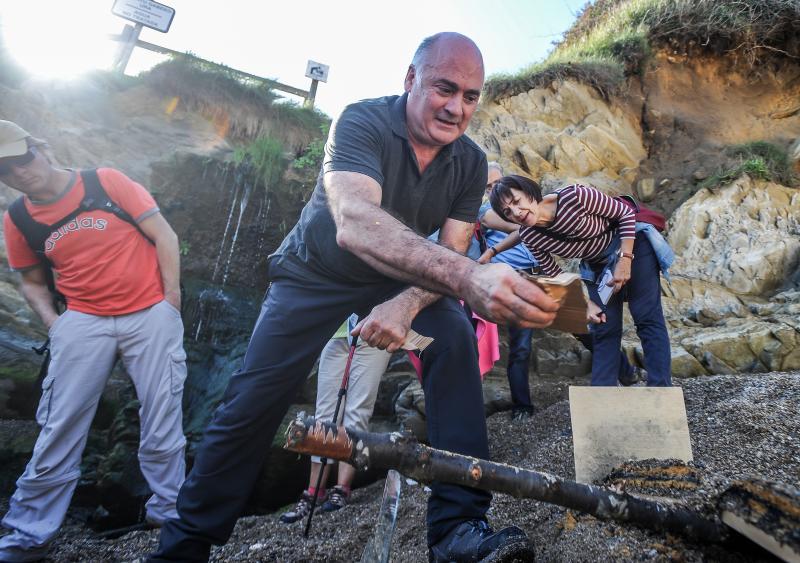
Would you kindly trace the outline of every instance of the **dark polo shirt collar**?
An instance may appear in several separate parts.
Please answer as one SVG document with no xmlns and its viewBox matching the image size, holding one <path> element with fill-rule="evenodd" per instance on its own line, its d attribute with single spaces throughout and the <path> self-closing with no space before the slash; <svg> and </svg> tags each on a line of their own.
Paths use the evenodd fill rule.
<svg viewBox="0 0 800 563">
<path fill-rule="evenodd" d="M 406 118 L 406 109 L 408 93 L 404 93 L 394 101 L 390 109 L 391 123 L 392 130 L 394 134 L 408 141 L 408 134 Z M 438 159 L 450 159 L 462 153 L 461 136 L 456 141 L 445 146 L 436 157 Z"/>
</svg>

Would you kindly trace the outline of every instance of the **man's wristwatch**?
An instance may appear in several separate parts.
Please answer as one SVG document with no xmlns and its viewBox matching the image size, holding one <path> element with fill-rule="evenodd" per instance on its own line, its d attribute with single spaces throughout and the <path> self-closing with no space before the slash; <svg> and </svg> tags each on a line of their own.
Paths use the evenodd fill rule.
<svg viewBox="0 0 800 563">
<path fill-rule="evenodd" d="M 620 249 L 618 252 L 618 256 L 621 257 L 629 258 L 631 260 L 635 259 L 634 258 L 634 254 L 629 252 L 625 252 Z"/>
<path fill-rule="evenodd" d="M 496 256 L 497 255 L 497 251 L 495 247 L 491 246 L 487 249 L 490 250 L 492 252 L 492 256 Z"/>
</svg>

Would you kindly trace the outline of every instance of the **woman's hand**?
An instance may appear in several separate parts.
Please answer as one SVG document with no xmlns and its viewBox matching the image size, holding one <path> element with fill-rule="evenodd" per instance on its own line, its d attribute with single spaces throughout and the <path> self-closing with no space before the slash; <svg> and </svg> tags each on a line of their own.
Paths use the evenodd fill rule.
<svg viewBox="0 0 800 563">
<path fill-rule="evenodd" d="M 619 259 L 614 270 L 613 279 L 607 283 L 608 286 L 615 286 L 613 291 L 615 294 L 621 290 L 624 285 L 628 282 L 631 276 L 631 259 L 622 255 Z"/>
<path fill-rule="evenodd" d="M 491 260 L 495 253 L 492 248 L 488 248 L 478 259 L 477 262 L 480 264 L 488 264 Z"/>
<path fill-rule="evenodd" d="M 606 315 L 602 310 L 599 305 L 590 300 L 589 301 L 587 311 L 587 322 L 594 324 L 598 324 L 606 322 Z"/>
</svg>

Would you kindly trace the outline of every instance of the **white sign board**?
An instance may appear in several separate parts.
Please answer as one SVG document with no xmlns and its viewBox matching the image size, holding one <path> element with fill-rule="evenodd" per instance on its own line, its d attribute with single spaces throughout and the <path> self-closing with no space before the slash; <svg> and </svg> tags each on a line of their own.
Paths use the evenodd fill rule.
<svg viewBox="0 0 800 563">
<path fill-rule="evenodd" d="M 575 463 L 576 481 L 583 483 L 590 483 L 605 476 L 615 467 L 628 460 L 673 459 L 692 461 L 691 445 L 683 393 L 681 387 L 591 387 L 569 386 L 569 398 Z"/>
<path fill-rule="evenodd" d="M 169 29 L 175 14 L 175 9 L 160 3 L 153 0 L 115 0 L 111 10 L 113 14 L 161 32 L 166 33 Z"/>
<path fill-rule="evenodd" d="M 329 65 L 327 65 L 310 60 L 309 59 L 307 66 L 305 76 L 309 78 L 323 82 L 327 82 L 328 75 L 329 69 Z"/>
</svg>

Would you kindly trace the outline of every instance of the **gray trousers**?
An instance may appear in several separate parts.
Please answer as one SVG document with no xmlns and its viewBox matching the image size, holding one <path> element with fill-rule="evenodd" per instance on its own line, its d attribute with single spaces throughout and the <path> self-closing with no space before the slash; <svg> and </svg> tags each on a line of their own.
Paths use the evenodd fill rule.
<svg viewBox="0 0 800 563">
<path fill-rule="evenodd" d="M 391 354 L 383 350 L 371 347 L 359 340 L 352 362 L 348 389 L 339 413 L 339 423 L 355 430 L 366 431 L 375 405 L 381 377 L 385 373 Z M 315 418 L 329 423 L 333 416 L 350 348 L 347 338 L 333 338 L 326 345 L 321 354 L 319 366 Z M 319 463 L 321 458 L 312 455 L 312 461 Z"/>
<path fill-rule="evenodd" d="M 129 315 L 103 317 L 68 310 L 57 319 L 50 331 L 52 357 L 48 375 L 42 385 L 42 394 L 36 416 L 41 429 L 30 461 L 19 480 L 2 525 L 13 532 L 0 539 L 0 561 L 5 550 L 31 549 L 45 545 L 54 537 L 63 521 L 80 474 L 79 464 L 87 440 L 89 428 L 118 352 L 134 384 L 140 403 L 141 438 L 138 455 L 141 468 L 153 494 L 146 504 L 148 520 L 155 523 L 177 517 L 175 502 L 185 476 L 184 445 L 181 399 L 186 374 L 185 353 L 182 347 L 183 329 L 180 313 L 165 300 L 148 308 Z"/>
</svg>

